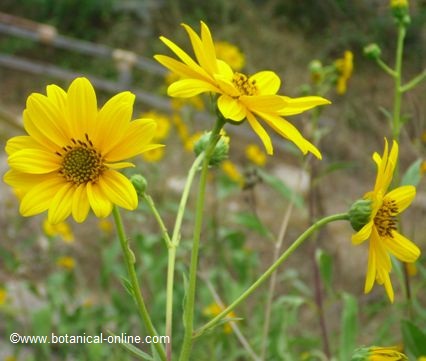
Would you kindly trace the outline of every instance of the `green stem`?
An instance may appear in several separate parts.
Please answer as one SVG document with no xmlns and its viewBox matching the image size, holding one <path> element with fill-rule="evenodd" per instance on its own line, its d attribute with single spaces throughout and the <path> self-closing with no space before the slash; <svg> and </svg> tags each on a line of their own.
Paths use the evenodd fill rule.
<svg viewBox="0 0 426 361">
<path fill-rule="evenodd" d="M 426 68 L 424 71 L 419 74 L 411 80 L 406 84 L 402 86 L 401 87 L 400 89 L 402 93 L 406 92 L 412 89 L 416 86 L 421 82 L 426 79 Z"/>
<path fill-rule="evenodd" d="M 402 63 L 403 53 L 404 41 L 406 30 L 404 25 L 400 24 L 398 30 L 398 34 L 396 54 L 395 67 L 395 78 L 394 101 L 393 116 L 392 127 L 392 131 L 393 139 L 399 143 L 399 139 L 401 126 L 401 114 L 402 92 L 401 88 L 402 68 Z"/>
<path fill-rule="evenodd" d="M 378 58 L 377 57 L 376 61 L 379 66 L 388 74 L 392 77 L 395 78 L 396 78 L 397 74 L 394 70 L 389 67 L 382 59 Z"/>
<path fill-rule="evenodd" d="M 192 340 L 194 313 L 195 294 L 197 274 L 198 258 L 203 216 L 204 201 L 209 163 L 211 156 L 220 137 L 220 131 L 225 123 L 224 119 L 218 116 L 215 126 L 211 134 L 209 142 L 205 151 L 205 156 L 203 160 L 200 179 L 195 218 L 194 229 L 193 242 L 189 275 L 188 288 L 186 294 L 186 300 L 184 312 L 184 320 L 185 332 L 179 361 L 188 361 L 192 347 Z"/>
<path fill-rule="evenodd" d="M 147 330 L 148 334 L 152 337 L 158 335 L 153 325 L 142 296 L 141 289 L 140 289 L 134 264 L 135 262 L 135 257 L 129 246 L 128 240 L 125 233 L 120 213 L 117 207 L 113 206 L 113 215 L 116 225 L 117 231 L 121 246 L 125 263 L 127 268 L 128 274 L 132 288 L 132 295 L 137 305 L 140 316 Z M 154 346 L 158 353 L 162 361 L 166 361 L 166 357 L 164 349 L 160 343 L 154 343 Z"/>
<path fill-rule="evenodd" d="M 166 303 L 166 334 L 169 338 L 170 342 L 166 344 L 166 353 L 168 361 L 172 360 L 172 330 L 173 308 L 173 296 L 174 280 L 175 266 L 176 252 L 180 239 L 180 232 L 184 214 L 191 187 L 196 173 L 204 157 L 204 153 L 198 156 L 193 163 L 189 171 L 184 189 L 181 198 L 175 222 L 172 238 L 169 244 L 168 251 L 168 259 L 167 282 L 166 290 L 167 294 Z"/>
<path fill-rule="evenodd" d="M 329 223 L 340 220 L 348 220 L 348 213 L 343 213 L 341 214 L 337 214 L 323 218 L 312 225 L 294 241 L 294 243 L 270 266 L 252 285 L 224 310 L 219 314 L 196 331 L 193 338 L 200 337 L 205 332 L 216 325 L 221 320 L 225 317 L 232 311 L 262 284 L 266 281 L 283 262 L 311 235 L 320 228 Z"/>
<path fill-rule="evenodd" d="M 160 228 L 167 247 L 170 248 L 171 244 L 170 236 L 169 235 L 166 227 L 156 207 L 152 198 L 152 197 L 145 193 L 143 193 L 142 196 L 143 200 L 147 203 L 151 211 L 156 219 L 158 224 Z"/>
</svg>

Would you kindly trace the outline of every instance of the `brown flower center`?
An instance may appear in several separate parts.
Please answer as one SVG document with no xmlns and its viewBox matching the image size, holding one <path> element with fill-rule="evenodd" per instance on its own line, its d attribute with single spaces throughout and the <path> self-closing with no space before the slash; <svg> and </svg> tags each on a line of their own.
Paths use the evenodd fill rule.
<svg viewBox="0 0 426 361">
<path fill-rule="evenodd" d="M 380 208 L 377 213 L 374 219 L 374 223 L 378 232 L 381 237 L 387 236 L 392 238 L 392 231 L 395 231 L 397 228 L 397 220 L 396 216 L 399 212 L 398 213 L 398 208 L 394 200 L 385 200 Z"/>
<path fill-rule="evenodd" d="M 232 80 L 233 84 L 237 87 L 241 94 L 242 95 L 247 95 L 252 96 L 257 94 L 258 93 L 258 89 L 256 85 L 256 80 L 253 79 L 251 80 L 245 75 L 241 73 L 236 72 L 234 75 Z"/>
<path fill-rule="evenodd" d="M 56 154 L 62 157 L 62 165 L 59 172 L 67 181 L 78 185 L 89 182 L 96 182 L 106 168 L 103 162 L 104 160 L 100 152 L 95 149 L 87 134 L 85 134 L 85 141 L 71 139 L 72 145 L 68 145 L 62 148 L 63 152 L 62 153 L 58 152 Z"/>
</svg>

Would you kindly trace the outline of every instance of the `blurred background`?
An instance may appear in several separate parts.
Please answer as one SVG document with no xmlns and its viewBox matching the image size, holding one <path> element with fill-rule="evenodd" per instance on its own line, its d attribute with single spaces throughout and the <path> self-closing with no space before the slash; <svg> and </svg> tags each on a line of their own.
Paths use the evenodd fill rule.
<svg viewBox="0 0 426 361">
<path fill-rule="evenodd" d="M 320 148 L 324 158 L 315 185 L 320 191 L 320 215 L 342 212 L 373 186 L 375 174 L 371 153 L 383 150 L 383 138 L 392 136 L 386 116 L 393 103 L 393 82 L 374 62 L 363 56 L 363 47 L 372 42 L 380 44 L 383 59 L 393 67 L 396 38 L 396 28 L 387 0 L 332 0 L 310 1 L 282 0 L 213 0 L 206 2 L 191 0 L 2 0 L 0 4 L 0 144 L 2 150 L 8 137 L 23 134 L 21 116 L 27 97 L 34 92 L 44 93 L 46 85 L 54 83 L 66 89 L 73 78 L 84 75 L 94 83 L 100 104 L 118 91 L 130 89 L 136 94 L 135 118 L 149 112 L 154 117 L 163 117 L 167 135 L 162 141 L 167 145 L 165 154 L 137 160 L 138 168 L 149 181 L 149 190 L 171 229 L 185 174 L 193 159 L 186 142 L 192 135 L 210 128 L 212 119 L 205 99 L 186 108 L 179 108 L 180 118 L 174 117 L 177 106 L 166 97 L 167 73 L 152 57 L 156 54 L 171 54 L 158 38 L 162 34 L 189 51 L 190 45 L 181 23 L 187 23 L 198 32 L 200 19 L 208 24 L 215 40 L 235 44 L 244 60 L 244 73 L 251 74 L 263 70 L 274 70 L 282 80 L 281 94 L 289 96 L 316 95 L 310 65 L 314 59 L 331 66 L 348 50 L 354 54 L 354 70 L 343 95 L 330 86 L 323 95 L 334 103 L 318 112 L 318 125 L 323 131 Z M 118 275 L 124 273 L 111 222 L 92 219 L 81 226 L 71 222 L 62 230 L 48 229 L 42 216 L 25 219 L 19 216 L 17 199 L 4 183 L 0 185 L 0 359 L 17 360 L 127 360 L 116 344 L 103 349 L 57 349 L 46 346 L 11 346 L 7 337 L 14 329 L 27 334 L 97 332 L 106 328 L 135 335 L 139 332 L 130 299 L 122 289 Z M 270 239 L 277 235 L 292 191 L 300 196 L 300 206 L 293 211 L 283 246 L 290 243 L 309 223 L 309 174 L 303 170 L 301 157 L 286 140 L 275 138 L 276 154 L 264 161 L 247 155 L 247 144 L 263 147 L 246 125 L 229 129 L 231 140 L 230 158 L 240 175 L 235 177 L 225 169 L 215 172 L 211 181 L 204 243 L 201 262 L 202 276 L 211 279 L 225 303 L 229 302 L 271 262 L 274 244 Z M 373 340 L 394 344 L 399 342 L 397 317 L 389 316 L 389 305 L 380 286 L 369 296 L 363 296 L 367 249 L 350 245 L 351 230 L 347 224 L 335 224 L 322 233 L 313 248 L 306 247 L 293 257 L 279 277 L 274 311 L 279 315 L 271 323 L 271 352 L 275 355 L 301 355 L 306 349 L 323 349 L 314 298 L 315 267 L 310 266 L 312 256 L 320 247 L 331 258 L 332 289 L 321 286 L 325 299 L 325 315 L 332 351 L 336 350 L 334 338 L 339 334 L 341 306 L 338 294 L 343 291 L 356 295 L 361 306 L 359 344 L 369 343 Z M 141 265 L 140 270 L 154 320 L 161 325 L 163 318 L 166 256 L 156 225 L 143 203 L 139 213 L 125 216 Z M 403 114 L 406 121 L 401 137 L 400 167 L 404 171 L 414 160 L 426 158 L 426 81 L 404 96 Z M 426 67 L 426 0 L 414 0 L 410 2 L 411 23 L 406 38 L 404 54 L 403 77 L 407 82 Z M 425 249 L 426 192 L 423 178 L 414 205 L 407 213 L 407 235 Z M 236 340 L 219 332 L 215 341 L 195 349 L 198 360 L 207 360 L 203 347 L 211 351 L 217 360 L 246 360 Z M 180 254 L 179 272 L 185 272 L 188 259 L 192 215 L 189 213 Z M 207 320 L 205 309 L 215 299 L 209 289 L 200 290 L 198 313 L 200 323 Z M 263 300 L 261 293 L 236 312 L 243 318 L 262 310 Z M 310 134 L 310 112 L 289 118 L 304 134 Z M 240 323 L 249 336 L 258 321 L 254 316 Z M 7 170 L 6 153 L 0 152 L 1 175 Z M 261 343 L 260 336 L 251 338 L 255 348 Z M 283 334 L 288 335 L 284 352 L 281 348 Z M 415 282 L 417 289 L 424 286 L 424 278 Z M 395 286 L 402 300 L 401 281 Z"/>
</svg>

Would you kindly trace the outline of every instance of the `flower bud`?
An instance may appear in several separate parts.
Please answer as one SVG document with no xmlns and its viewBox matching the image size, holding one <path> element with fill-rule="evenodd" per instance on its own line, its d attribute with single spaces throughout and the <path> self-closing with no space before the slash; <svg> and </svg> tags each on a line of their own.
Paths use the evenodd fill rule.
<svg viewBox="0 0 426 361">
<path fill-rule="evenodd" d="M 323 74 L 323 70 L 322 63 L 318 60 L 314 60 L 310 62 L 309 66 L 309 70 L 311 74 L 311 78 L 313 83 L 316 84 L 320 82 L 322 78 Z"/>
<path fill-rule="evenodd" d="M 370 59 L 375 60 L 379 59 L 381 55 L 381 50 L 379 46 L 375 43 L 372 43 L 364 47 L 363 51 L 364 55 Z"/>
<path fill-rule="evenodd" d="M 391 0 L 390 3 L 391 10 L 394 17 L 397 22 L 404 25 L 408 25 L 411 21 L 409 13 L 409 7 L 408 0 Z"/>
<path fill-rule="evenodd" d="M 214 166 L 220 164 L 224 160 L 228 158 L 229 148 L 229 137 L 225 135 L 225 133 L 221 131 L 220 138 L 216 144 L 213 153 L 210 158 L 209 165 Z M 194 151 L 197 156 L 202 152 L 206 150 L 210 140 L 211 132 L 205 132 L 200 138 L 194 145 Z"/>
<path fill-rule="evenodd" d="M 353 203 L 348 213 L 349 215 L 349 219 L 353 229 L 358 232 L 365 225 L 370 221 L 371 213 L 372 209 L 371 208 L 371 200 L 361 199 Z"/>
<path fill-rule="evenodd" d="M 141 175 L 139 174 L 135 174 L 130 177 L 130 180 L 134 187 L 138 195 L 141 195 L 145 193 L 147 186 L 147 182 L 145 178 Z"/>
</svg>

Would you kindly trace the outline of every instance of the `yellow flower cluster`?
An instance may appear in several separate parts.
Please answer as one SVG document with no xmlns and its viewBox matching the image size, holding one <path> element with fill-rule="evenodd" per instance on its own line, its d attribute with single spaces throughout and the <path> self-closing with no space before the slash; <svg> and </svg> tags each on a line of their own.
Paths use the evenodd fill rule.
<svg viewBox="0 0 426 361">
<path fill-rule="evenodd" d="M 238 71 L 242 70 L 245 65 L 245 58 L 243 53 L 234 45 L 224 41 L 218 41 L 214 43 L 217 58 L 222 60 L 229 64 L 233 70 Z"/>
<path fill-rule="evenodd" d="M 336 60 L 335 65 L 339 75 L 337 81 L 336 89 L 338 94 L 342 95 L 342 94 L 346 93 L 347 87 L 347 83 L 352 75 L 353 69 L 353 53 L 348 50 L 344 52 L 343 57 Z"/>
<path fill-rule="evenodd" d="M 151 119 L 155 122 L 156 126 L 156 131 L 155 135 L 153 139 L 154 142 L 159 142 L 163 143 L 167 138 L 170 132 L 171 124 L 169 117 L 167 115 L 160 113 L 156 111 L 151 111 L 141 114 L 141 118 L 147 118 Z M 156 148 L 145 152 L 141 155 L 143 159 L 147 162 L 154 163 L 158 162 L 164 158 L 165 152 L 164 148 Z"/>
<path fill-rule="evenodd" d="M 56 261 L 56 265 L 69 271 L 73 270 L 75 267 L 75 261 L 73 257 L 67 256 L 62 256 L 64 257 L 59 257 Z"/>
<path fill-rule="evenodd" d="M 64 242 L 69 243 L 75 242 L 74 241 L 74 235 L 72 231 L 70 226 L 66 222 L 62 222 L 55 224 L 50 223 L 48 219 L 46 217 L 43 223 L 43 230 L 45 234 L 49 237 L 58 237 L 62 238 Z"/>
<path fill-rule="evenodd" d="M 254 164 L 261 167 L 265 165 L 267 160 L 267 156 L 263 150 L 258 146 L 255 144 L 249 144 L 245 149 L 245 154 L 248 160 Z"/>
</svg>

